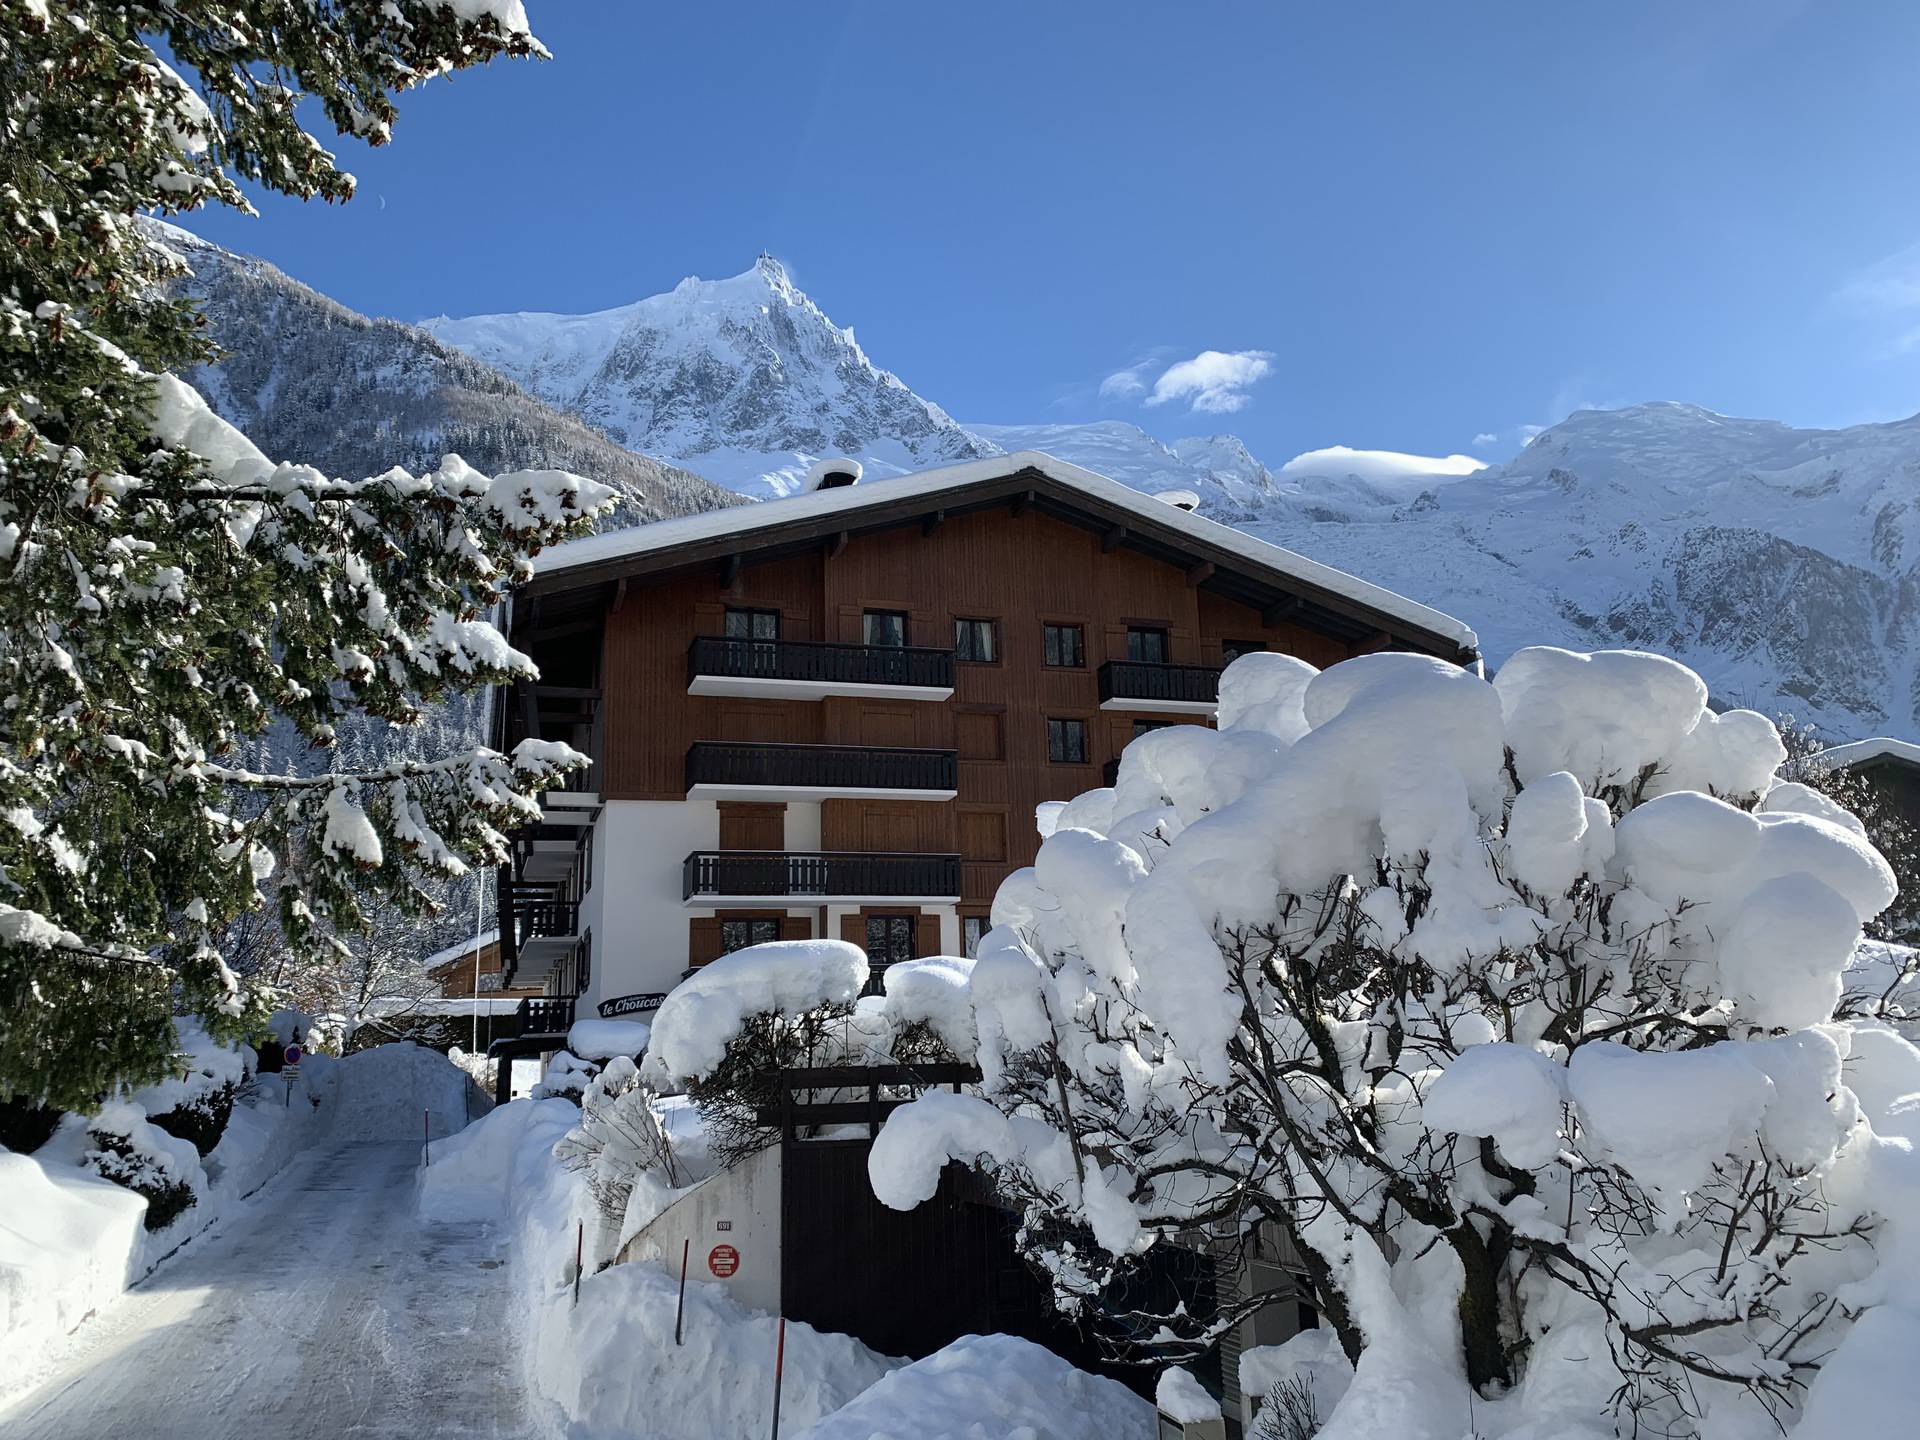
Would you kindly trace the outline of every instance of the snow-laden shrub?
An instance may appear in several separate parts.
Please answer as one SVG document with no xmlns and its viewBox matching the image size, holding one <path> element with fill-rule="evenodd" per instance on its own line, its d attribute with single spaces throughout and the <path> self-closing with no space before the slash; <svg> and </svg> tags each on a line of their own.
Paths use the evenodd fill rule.
<svg viewBox="0 0 1920 1440">
<path fill-rule="evenodd" d="M 778 1102 L 780 1070 L 843 1061 L 865 1049 L 858 1036 L 856 1003 L 869 975 L 867 958 L 857 946 L 830 938 L 768 942 L 725 954 L 693 973 L 670 993 L 655 1014 L 642 1073 L 662 1089 L 682 1085 L 706 1124 L 714 1157 L 723 1166 L 733 1165 L 764 1146 L 775 1132 L 759 1123 L 759 1111 Z"/>
<path fill-rule="evenodd" d="M 225 1129 L 240 1088 L 252 1074 L 252 1051 L 213 1039 L 199 1021 L 191 1017 L 176 1018 L 177 1045 L 175 1059 L 179 1072 L 176 1076 L 136 1091 L 132 1098 L 154 1125 L 174 1137 L 191 1143 L 202 1157 L 211 1152 Z"/>
<path fill-rule="evenodd" d="M 644 1202 L 654 1214 L 691 1179 L 678 1159 L 655 1105 L 656 1093 L 641 1077 L 634 1060 L 614 1056 L 582 1092 L 580 1121 L 554 1148 L 554 1155 L 569 1168 L 582 1172 L 615 1249 L 619 1238 L 635 1227 L 628 1224 L 637 1185 L 648 1192 Z"/>
<path fill-rule="evenodd" d="M 125 1102 L 109 1102 L 85 1123 L 90 1146 L 82 1161 L 100 1176 L 144 1196 L 149 1204 L 142 1222 L 149 1232 L 162 1230 L 197 1202 L 206 1182 L 197 1151 L 191 1143 L 177 1139 L 147 1121 L 139 1106 Z"/>
<path fill-rule="evenodd" d="M 1025 1217 L 1024 1240 L 1067 1306 L 1090 1304 L 1155 1243 L 1262 1232 L 1296 1251 L 1302 1273 L 1282 1293 L 1154 1317 L 1139 1332 L 1204 1348 L 1226 1324 L 1304 1284 L 1356 1370 L 1325 1437 L 1531 1434 L 1756 1437 L 1803 1418 L 1810 1434 L 1871 1413 L 1914 1367 L 1873 1361 L 1920 1347 L 1920 1166 L 1872 1128 L 1899 1122 L 1900 1104 L 1857 1100 L 1852 1052 L 1870 1041 L 1875 1096 L 1920 1092 L 1920 1053 L 1888 1031 L 1833 1020 L 1862 927 L 1895 897 L 1890 868 L 1843 811 L 1767 804 L 1785 748 L 1764 716 L 1707 711 L 1705 685 L 1687 668 L 1650 654 L 1533 649 L 1514 655 L 1493 683 L 1425 656 L 1374 654 L 1319 671 L 1287 656 L 1244 656 L 1223 674 L 1219 732 L 1186 726 L 1149 733 L 1126 749 L 1115 785 L 1062 806 L 1032 868 L 1008 877 L 969 982 L 985 1098 L 936 1093 L 894 1112 L 870 1157 L 875 1193 L 901 1208 L 930 1196 L 946 1158 L 985 1162 Z"/>
<path fill-rule="evenodd" d="M 534 1100 L 554 1098 L 569 1100 L 578 1105 L 599 1069 L 594 1063 L 583 1059 L 566 1050 L 562 1050 L 555 1053 L 548 1061 L 541 1079 L 529 1093 Z"/>
</svg>

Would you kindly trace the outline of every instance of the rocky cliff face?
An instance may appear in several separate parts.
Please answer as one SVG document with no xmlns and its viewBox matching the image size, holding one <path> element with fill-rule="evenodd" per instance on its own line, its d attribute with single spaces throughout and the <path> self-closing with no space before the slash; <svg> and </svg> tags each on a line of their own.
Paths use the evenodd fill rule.
<svg viewBox="0 0 1920 1440">
<path fill-rule="evenodd" d="M 263 261 L 221 250 L 172 227 L 157 227 L 194 270 L 187 287 L 200 298 L 213 335 L 227 354 L 189 377 L 220 413 L 272 457 L 311 463 L 341 477 L 376 474 L 398 464 L 415 471 L 432 468 L 449 451 L 484 471 L 526 468 L 563 468 L 612 485 L 622 497 L 612 524 L 630 524 L 739 503 L 739 496 L 693 474 L 624 449 L 582 421 L 538 400 L 502 374 L 410 325 L 364 317 L 294 281 Z"/>
<path fill-rule="evenodd" d="M 762 256 L 752 269 L 725 281 L 685 280 L 671 292 L 590 315 L 508 314 L 426 321 L 429 332 L 508 374 L 551 403 L 578 415 L 627 447 L 669 459 L 752 496 L 784 494 L 794 489 L 815 458 L 851 455 L 877 478 L 995 453 L 993 448 L 869 360 L 849 330 L 835 326 L 771 257 Z"/>
</svg>

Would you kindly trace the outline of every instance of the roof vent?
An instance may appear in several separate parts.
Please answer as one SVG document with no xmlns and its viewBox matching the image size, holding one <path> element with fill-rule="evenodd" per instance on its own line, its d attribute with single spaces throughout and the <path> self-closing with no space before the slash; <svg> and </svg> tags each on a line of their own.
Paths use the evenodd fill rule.
<svg viewBox="0 0 1920 1440">
<path fill-rule="evenodd" d="M 1200 504 L 1200 497 L 1196 492 L 1184 489 L 1171 489 L 1155 493 L 1154 498 L 1187 512 L 1194 512 Z"/>
<path fill-rule="evenodd" d="M 859 461 L 848 458 L 829 458 L 817 461 L 809 469 L 805 478 L 805 489 L 809 491 L 848 487 L 856 485 L 862 477 L 863 469 Z"/>
</svg>

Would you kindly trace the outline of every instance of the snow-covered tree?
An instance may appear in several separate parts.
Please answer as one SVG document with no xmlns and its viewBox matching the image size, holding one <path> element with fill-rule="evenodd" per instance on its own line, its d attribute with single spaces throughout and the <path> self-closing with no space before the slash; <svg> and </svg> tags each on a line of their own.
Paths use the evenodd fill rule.
<svg viewBox="0 0 1920 1440">
<path fill-rule="evenodd" d="M 1788 718 L 1781 720 L 1780 730 L 1789 755 L 1780 772 L 1783 783 L 1802 784 L 1834 801 L 1859 821 L 1867 836 L 1891 867 L 1901 890 L 1894 904 L 1868 923 L 1868 935 L 1879 940 L 1913 943 L 1920 940 L 1920 830 L 1898 807 L 1891 794 L 1860 769 L 1834 764 L 1822 757 L 1829 746 L 1819 733 Z"/>
<path fill-rule="evenodd" d="M 182 265 L 138 220 L 214 202 L 245 208 L 242 181 L 302 198 L 348 199 L 354 181 L 299 121 L 308 100 L 339 130 L 377 145 L 390 136 L 396 91 L 497 55 L 539 55 L 518 0 L 420 0 L 324 5 L 257 0 L 117 4 L 0 0 L 0 694 L 0 1095 L 87 1109 L 113 1088 L 158 1079 L 174 1065 L 176 1006 L 225 1036 L 251 1028 L 260 1013 L 219 948 L 235 917 L 277 897 L 279 930 L 293 947 L 316 950 L 361 924 L 370 896 L 424 906 L 432 881 L 503 853 L 503 831 L 536 813 L 529 793 L 581 758 L 534 742 L 507 758 L 480 749 L 319 776 L 263 775 L 236 763 L 246 741 L 279 720 L 322 747 L 353 712 L 406 726 L 447 692 L 532 674 L 484 615 L 538 547 L 566 536 L 609 500 L 603 488 L 554 471 L 482 476 L 451 455 L 429 473 L 335 479 L 300 464 L 270 462 L 171 372 L 211 357 L 191 306 L 165 294 Z"/>
<path fill-rule="evenodd" d="M 1023 1240 L 1069 1307 L 1099 1298 L 1154 1243 L 1215 1245 L 1259 1227 L 1296 1256 L 1303 1284 L 1357 1369 L 1323 1435 L 1448 1440 L 1467 1434 L 1760 1436 L 1799 1419 L 1808 1435 L 1890 1414 L 1912 1368 L 1875 1363 L 1920 1341 L 1917 1167 L 1880 1098 L 1920 1090 L 1920 1054 L 1883 1027 L 1831 1022 L 1863 924 L 1893 900 L 1893 876 L 1850 817 L 1818 793 L 1774 779 L 1785 753 L 1773 724 L 1755 712 L 1710 713 L 1699 677 L 1656 655 L 1529 649 L 1511 658 L 1493 683 L 1424 656 L 1375 654 L 1319 672 L 1289 656 L 1244 656 L 1224 673 L 1219 732 L 1184 726 L 1144 736 L 1125 751 L 1116 784 L 1065 806 L 1032 867 L 1004 883 L 970 983 L 985 1096 L 930 1094 L 890 1117 L 869 1166 L 880 1198 L 905 1208 L 931 1195 L 946 1159 L 981 1160 L 1024 1214 Z M 1254 1295 L 1207 1316 L 1197 1309 L 1135 1317 L 1160 1345 L 1200 1347 L 1273 1295 Z"/>
</svg>

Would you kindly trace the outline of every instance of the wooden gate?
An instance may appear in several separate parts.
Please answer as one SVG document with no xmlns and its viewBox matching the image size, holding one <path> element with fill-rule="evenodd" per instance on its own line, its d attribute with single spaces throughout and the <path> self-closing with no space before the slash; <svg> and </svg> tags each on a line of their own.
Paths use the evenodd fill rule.
<svg viewBox="0 0 1920 1440">
<path fill-rule="evenodd" d="M 967 1065 L 796 1070 L 783 1073 L 783 1106 L 762 1118 L 782 1128 L 781 1249 L 782 1312 L 821 1330 L 851 1335 L 882 1354 L 920 1358 L 967 1334 L 1009 1333 L 1042 1345 L 1081 1368 L 1106 1374 L 1150 1395 L 1155 1369 L 1109 1362 L 1097 1338 L 1066 1320 L 1054 1307 L 1047 1287 L 1015 1248 L 1015 1218 L 995 1203 L 988 1185 L 966 1165 L 948 1163 L 933 1198 L 910 1211 L 894 1211 L 873 1196 L 866 1167 L 872 1139 L 885 1115 L 905 1101 L 881 1095 L 888 1088 L 977 1082 L 978 1073 Z M 1158 1246 L 1133 1298 L 1171 1300 L 1170 1286 L 1190 1300 L 1211 1303 L 1212 1261 L 1192 1253 Z M 865 1124 L 864 1138 L 807 1139 L 817 1127 Z M 802 1102 L 825 1091 L 847 1098 Z"/>
</svg>

